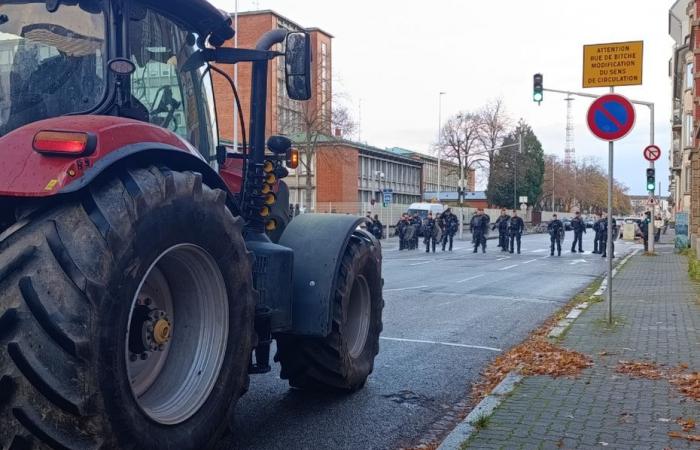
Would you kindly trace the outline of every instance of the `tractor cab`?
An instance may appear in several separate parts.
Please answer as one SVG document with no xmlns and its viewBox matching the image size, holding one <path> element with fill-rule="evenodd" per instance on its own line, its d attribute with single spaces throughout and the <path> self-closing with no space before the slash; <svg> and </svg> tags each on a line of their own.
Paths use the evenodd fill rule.
<svg viewBox="0 0 700 450">
<path fill-rule="evenodd" d="M 203 28 L 183 20 L 192 20 L 190 15 L 178 14 L 184 2 L 111 2 L 104 0 L 4 1 L 0 6 L 0 133 L 4 135 L 24 125 L 44 119 L 68 115 L 100 114 L 124 117 L 151 123 L 173 132 L 197 148 L 208 161 L 212 162 L 218 142 L 211 82 L 206 65 L 183 71 L 183 66 L 192 54 L 210 46 L 209 36 L 217 32 L 222 35 L 213 39 L 219 44 L 233 33 L 224 15 L 209 6 L 209 12 L 226 31 L 215 27 Z M 121 75 L 110 68 L 128 72 Z"/>
</svg>

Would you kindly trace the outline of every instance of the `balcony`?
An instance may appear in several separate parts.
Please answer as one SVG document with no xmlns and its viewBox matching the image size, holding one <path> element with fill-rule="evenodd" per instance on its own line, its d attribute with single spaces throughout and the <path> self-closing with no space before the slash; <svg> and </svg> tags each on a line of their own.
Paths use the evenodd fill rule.
<svg viewBox="0 0 700 450">
<path fill-rule="evenodd" d="M 672 159 L 672 165 L 671 169 L 680 171 L 682 168 L 682 151 L 679 149 L 675 149 L 673 150 Z"/>
<path fill-rule="evenodd" d="M 672 122 L 672 127 L 674 131 L 680 131 L 682 128 L 682 114 L 681 101 L 678 99 L 674 99 L 673 115 Z"/>
</svg>

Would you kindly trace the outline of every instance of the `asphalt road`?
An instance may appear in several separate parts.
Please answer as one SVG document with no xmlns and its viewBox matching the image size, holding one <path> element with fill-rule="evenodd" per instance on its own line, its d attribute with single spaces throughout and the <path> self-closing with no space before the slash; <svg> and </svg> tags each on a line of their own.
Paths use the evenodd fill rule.
<svg viewBox="0 0 700 450">
<path fill-rule="evenodd" d="M 606 270 L 607 264 L 599 255 L 589 254 L 592 247 L 592 232 L 585 235 L 583 254 L 569 252 L 573 236 L 568 231 L 561 257 L 549 257 L 549 237 L 545 235 L 524 235 L 522 254 L 502 254 L 495 240 L 488 241 L 487 254 L 473 254 L 468 242 L 456 241 L 453 252 L 398 251 L 396 239 L 385 241 L 383 273 L 385 284 L 384 329 L 374 371 L 363 390 L 352 395 L 312 394 L 290 389 L 286 383 L 278 378 L 278 365 L 268 375 L 252 375 L 250 391 L 240 400 L 233 422 L 234 433 L 219 444 L 219 449 L 392 449 L 413 444 L 447 414 L 453 405 L 466 399 L 469 388 L 485 365 L 502 351 L 518 343 L 548 316 Z M 632 245 L 618 242 L 617 255 L 621 256 L 629 251 Z"/>
</svg>

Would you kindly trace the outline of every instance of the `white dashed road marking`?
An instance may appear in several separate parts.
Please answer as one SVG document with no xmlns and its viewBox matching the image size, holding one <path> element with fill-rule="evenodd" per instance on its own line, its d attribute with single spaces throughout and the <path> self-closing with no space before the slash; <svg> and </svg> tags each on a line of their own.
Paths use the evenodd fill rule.
<svg viewBox="0 0 700 450">
<path fill-rule="evenodd" d="M 396 291 L 413 290 L 420 289 L 430 287 L 427 285 L 421 285 L 423 286 L 408 287 L 404 288 L 384 289 L 383 293 L 384 292 Z"/>
<path fill-rule="evenodd" d="M 442 342 L 426 340 L 407 339 L 387 337 L 381 336 L 380 339 L 391 341 L 403 342 L 428 344 L 449 346 L 456 347 L 478 349 L 486 350 L 496 352 L 502 352 L 502 349 L 493 347 L 474 345 L 454 343 Z"/>
<path fill-rule="evenodd" d="M 462 280 L 457 281 L 457 283 L 461 283 L 478 278 L 484 276 L 484 274 L 480 274 L 470 277 L 466 278 Z"/>
<path fill-rule="evenodd" d="M 512 265 L 508 266 L 498 269 L 500 271 L 502 271 L 510 269 L 518 266 L 518 264 L 514 264 L 516 265 Z"/>
</svg>

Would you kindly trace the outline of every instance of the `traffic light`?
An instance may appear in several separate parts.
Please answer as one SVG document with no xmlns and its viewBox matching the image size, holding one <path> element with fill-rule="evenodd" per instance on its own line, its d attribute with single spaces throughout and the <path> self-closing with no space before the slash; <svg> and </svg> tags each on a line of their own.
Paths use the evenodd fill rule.
<svg viewBox="0 0 700 450">
<path fill-rule="evenodd" d="M 646 170 L 646 177 L 647 181 L 646 186 L 647 186 L 647 190 L 651 192 L 654 192 L 656 188 L 655 177 L 655 169 L 653 168 L 649 168 L 647 169 Z"/>
<path fill-rule="evenodd" d="M 533 101 L 539 103 L 543 102 L 543 74 L 538 73 L 533 76 Z"/>
</svg>

